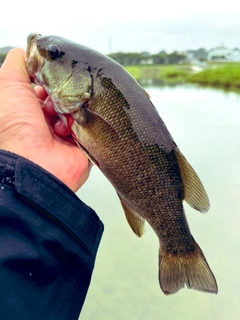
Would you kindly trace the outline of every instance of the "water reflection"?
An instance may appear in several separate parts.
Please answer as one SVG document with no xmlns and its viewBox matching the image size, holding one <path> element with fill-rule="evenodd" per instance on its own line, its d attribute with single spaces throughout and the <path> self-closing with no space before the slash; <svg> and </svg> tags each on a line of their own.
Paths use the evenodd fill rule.
<svg viewBox="0 0 240 320">
<path fill-rule="evenodd" d="M 146 89 L 151 89 L 153 87 L 176 87 L 183 83 L 184 81 L 185 80 L 178 81 L 180 82 L 173 81 L 172 83 L 168 81 L 169 82 L 165 82 L 164 80 L 153 78 L 148 78 L 150 79 L 145 78 L 145 79 L 138 80 L 139 84 L 145 88 Z M 187 87 L 187 84 L 186 85 Z"/>
<path fill-rule="evenodd" d="M 129 228 L 114 190 L 98 169 L 94 168 L 90 178 L 78 194 L 82 200 L 94 208 L 105 224 L 105 230 L 97 258 L 95 270 L 87 298 L 80 319 L 89 320 L 113 320 L 129 320 L 184 319 L 205 320 L 216 319 L 238 319 L 240 314 L 239 297 L 240 273 L 240 255 L 239 251 L 240 239 L 239 227 L 240 223 L 239 204 L 240 176 L 240 149 L 239 145 L 240 137 L 240 95 L 233 93 L 225 93 L 218 90 L 197 88 L 192 86 L 178 87 L 150 87 L 146 88 L 153 102 L 181 150 L 200 176 L 208 193 L 211 203 L 211 210 L 205 215 L 198 212 L 185 205 L 186 212 L 192 233 L 203 250 L 208 261 L 217 279 L 219 287 L 219 295 L 214 295 L 201 293 L 193 290 L 183 289 L 176 294 L 168 297 L 164 296 L 159 287 L 157 278 L 158 266 L 158 240 L 149 225 L 146 229 L 146 234 L 142 239 L 138 239 Z"/>
</svg>

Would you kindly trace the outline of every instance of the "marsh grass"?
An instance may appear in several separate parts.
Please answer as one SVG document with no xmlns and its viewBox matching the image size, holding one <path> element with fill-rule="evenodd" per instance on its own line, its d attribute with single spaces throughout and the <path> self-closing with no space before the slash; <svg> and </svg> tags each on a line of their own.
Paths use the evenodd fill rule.
<svg viewBox="0 0 240 320">
<path fill-rule="evenodd" d="M 170 84 L 175 83 L 183 83 L 186 79 L 192 72 L 190 65 L 139 65 L 137 66 L 125 66 L 125 69 L 138 81 L 146 80 L 148 79 L 157 80 L 161 82 L 162 83 Z"/>
<path fill-rule="evenodd" d="M 152 79 L 155 83 L 171 85 L 185 83 L 194 83 L 203 86 L 218 88 L 226 90 L 236 91 L 240 92 L 240 63 L 208 63 L 203 71 L 195 72 L 193 70 L 189 64 L 175 65 L 149 65 L 127 66 L 125 68 L 135 79 L 141 83 L 144 80 Z"/>
<path fill-rule="evenodd" d="M 196 83 L 204 86 L 208 86 L 225 89 L 225 90 L 229 90 L 240 91 L 240 63 L 229 63 L 227 64 L 209 65 L 209 69 L 204 70 L 200 72 L 193 74 L 187 78 L 187 81 L 192 83 Z"/>
</svg>

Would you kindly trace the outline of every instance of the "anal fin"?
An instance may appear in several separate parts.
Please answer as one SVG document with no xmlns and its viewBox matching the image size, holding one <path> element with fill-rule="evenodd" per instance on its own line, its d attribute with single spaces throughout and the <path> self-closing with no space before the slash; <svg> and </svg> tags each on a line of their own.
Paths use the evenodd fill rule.
<svg viewBox="0 0 240 320">
<path fill-rule="evenodd" d="M 144 219 L 131 208 L 130 208 L 122 198 L 121 198 L 118 193 L 119 198 L 125 214 L 127 220 L 131 228 L 135 234 L 139 237 L 140 237 L 144 234 L 145 224 L 145 219 Z"/>
</svg>

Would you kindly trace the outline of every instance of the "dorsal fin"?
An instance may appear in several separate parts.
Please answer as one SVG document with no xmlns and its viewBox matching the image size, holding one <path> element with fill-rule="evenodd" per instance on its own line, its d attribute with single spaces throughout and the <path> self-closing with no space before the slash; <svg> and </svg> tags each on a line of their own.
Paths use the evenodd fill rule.
<svg viewBox="0 0 240 320">
<path fill-rule="evenodd" d="M 144 230 L 145 220 L 132 209 L 128 206 L 124 200 L 118 194 L 122 207 L 123 207 L 126 218 L 131 228 L 135 234 L 139 237 L 140 237 L 144 234 Z"/>
<path fill-rule="evenodd" d="M 192 167 L 188 162 L 181 152 L 179 150 L 175 150 L 175 152 L 180 170 L 181 175 L 184 187 L 184 200 L 191 206 L 195 209 L 201 212 L 207 212 L 210 206 L 209 200 L 206 192 L 201 181 L 196 173 Z"/>
</svg>

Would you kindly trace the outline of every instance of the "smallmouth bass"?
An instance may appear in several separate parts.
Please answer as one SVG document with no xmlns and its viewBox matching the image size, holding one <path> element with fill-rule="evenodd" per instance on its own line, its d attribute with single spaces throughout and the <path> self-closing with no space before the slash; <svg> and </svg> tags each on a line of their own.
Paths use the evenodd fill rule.
<svg viewBox="0 0 240 320">
<path fill-rule="evenodd" d="M 94 50 L 57 36 L 42 36 L 38 34 L 30 34 L 27 43 L 27 59 L 26 64 L 29 75 L 34 83 L 43 86 L 54 103 L 55 109 L 59 115 L 68 126 L 76 142 L 84 151 L 92 162 L 97 165 L 114 187 L 119 197 L 128 222 L 135 234 L 139 237 L 143 236 L 145 219 L 157 234 L 160 243 L 159 256 L 159 282 L 162 290 L 166 295 L 175 293 L 185 286 L 204 292 L 217 293 L 217 283 L 202 251 L 192 236 L 184 213 L 183 200 L 195 209 L 201 212 L 206 212 L 209 208 L 209 200 L 203 185 L 195 172 L 180 151 L 152 103 L 148 95 L 138 83 L 117 63 L 108 57 Z"/>
</svg>

